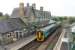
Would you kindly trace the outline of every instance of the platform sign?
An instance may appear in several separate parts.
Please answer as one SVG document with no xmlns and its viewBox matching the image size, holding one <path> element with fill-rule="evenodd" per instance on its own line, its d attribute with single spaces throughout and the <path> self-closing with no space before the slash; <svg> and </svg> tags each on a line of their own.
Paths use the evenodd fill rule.
<svg viewBox="0 0 75 50">
<path fill-rule="evenodd" d="M 37 34 L 36 35 L 37 41 L 44 41 L 44 36 L 43 32 L 39 31 L 35 33 Z"/>
</svg>

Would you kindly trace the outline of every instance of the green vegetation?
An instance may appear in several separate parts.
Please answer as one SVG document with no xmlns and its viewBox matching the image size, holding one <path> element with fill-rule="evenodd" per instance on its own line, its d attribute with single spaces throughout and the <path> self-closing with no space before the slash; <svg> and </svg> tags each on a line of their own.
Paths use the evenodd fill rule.
<svg viewBox="0 0 75 50">
<path fill-rule="evenodd" d="M 4 20 L 9 18 L 5 16 L 0 16 L 0 20 Z"/>
<path fill-rule="evenodd" d="M 9 18 L 9 15 L 7 14 L 3 15 L 2 11 L 1 13 L 0 11 L 0 20 L 4 20 Z"/>
<path fill-rule="evenodd" d="M 0 16 L 3 16 L 3 14 L 4 13 L 0 12 Z"/>
<path fill-rule="evenodd" d="M 55 16 L 54 15 L 53 20 L 57 21 L 61 21 L 61 22 L 65 21 L 71 24 L 75 22 L 75 17 L 69 16 L 71 17 L 65 16 Z"/>
<path fill-rule="evenodd" d="M 54 45 L 55 44 L 49 44 L 48 48 L 51 49 L 53 49 Z"/>
</svg>

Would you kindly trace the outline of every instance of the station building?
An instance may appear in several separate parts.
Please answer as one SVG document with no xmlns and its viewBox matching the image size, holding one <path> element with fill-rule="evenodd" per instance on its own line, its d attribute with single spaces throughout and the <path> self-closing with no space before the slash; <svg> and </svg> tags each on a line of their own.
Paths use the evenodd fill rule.
<svg viewBox="0 0 75 50">
<path fill-rule="evenodd" d="M 26 7 L 24 7 L 24 3 L 20 3 L 19 8 L 14 8 L 14 9 L 9 19 L 4 20 L 0 21 L 0 44 L 7 44 L 17 40 L 25 36 L 27 36 L 26 33 L 24 33 L 27 32 L 27 31 L 24 30 L 27 30 L 25 29 L 26 25 L 26 22 L 30 22 L 30 23 L 37 21 L 35 22 L 40 21 L 42 21 L 40 22 L 45 24 L 49 22 L 48 21 L 49 19 L 50 21 L 51 13 L 47 11 L 43 11 L 43 7 L 40 7 L 40 10 L 37 10 L 36 8 L 36 4 L 32 4 L 32 6 L 28 5 L 30 4 L 28 2 Z M 26 31 L 25 32 L 23 32 L 23 31 Z M 47 21 L 45 21 L 46 19 Z M 34 21 L 34 20 L 35 20 L 36 21 Z M 28 35 L 29 35 L 29 34 L 28 33 Z"/>
</svg>

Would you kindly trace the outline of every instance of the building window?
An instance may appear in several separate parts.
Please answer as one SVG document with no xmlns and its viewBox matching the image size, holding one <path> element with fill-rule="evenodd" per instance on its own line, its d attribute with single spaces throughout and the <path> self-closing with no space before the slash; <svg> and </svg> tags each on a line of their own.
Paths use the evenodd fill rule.
<svg viewBox="0 0 75 50">
<path fill-rule="evenodd" d="M 16 32 L 16 37 L 18 40 L 18 32 Z"/>
<path fill-rule="evenodd" d="M 7 37 L 10 37 L 11 36 L 9 32 L 7 35 Z"/>
</svg>

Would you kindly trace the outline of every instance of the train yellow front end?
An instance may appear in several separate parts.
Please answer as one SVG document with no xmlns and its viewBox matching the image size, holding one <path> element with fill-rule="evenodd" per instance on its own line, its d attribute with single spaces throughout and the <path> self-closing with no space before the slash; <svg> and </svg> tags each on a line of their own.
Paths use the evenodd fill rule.
<svg viewBox="0 0 75 50">
<path fill-rule="evenodd" d="M 42 31 L 37 31 L 36 33 L 36 37 L 37 41 L 44 41 L 45 36 L 44 35 Z"/>
</svg>

